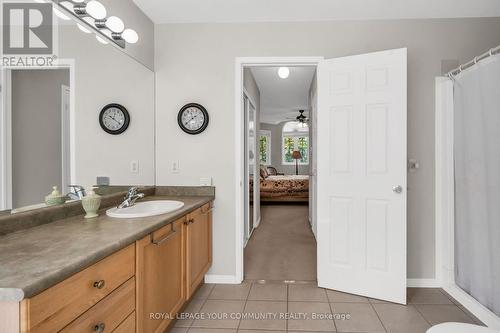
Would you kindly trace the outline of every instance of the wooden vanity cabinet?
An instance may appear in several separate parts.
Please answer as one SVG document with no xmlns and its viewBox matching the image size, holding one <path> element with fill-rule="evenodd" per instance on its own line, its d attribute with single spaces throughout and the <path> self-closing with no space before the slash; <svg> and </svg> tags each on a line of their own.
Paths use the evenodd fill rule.
<svg viewBox="0 0 500 333">
<path fill-rule="evenodd" d="M 145 237 L 136 243 L 136 252 L 137 310 L 137 326 L 138 332 L 163 332 L 167 327 L 185 302 L 185 281 L 184 226 L 185 217 L 168 225 Z"/>
<path fill-rule="evenodd" d="M 212 224 L 211 203 L 209 203 L 189 214 L 185 222 L 186 244 L 186 294 L 188 299 L 192 296 L 194 292 L 203 280 L 205 274 L 211 266 L 212 260 Z"/>
<path fill-rule="evenodd" d="M 70 332 L 129 333 L 157 333 L 164 332 L 201 283 L 212 262 L 212 219 L 211 214 L 212 204 L 208 203 L 176 221 L 157 230 L 138 241 L 114 253 L 35 296 L 22 301 L 18 309 L 19 327 L 7 332 L 36 333 Z M 13 323 L 7 323 L 0 327 L 11 327 Z"/>
</svg>

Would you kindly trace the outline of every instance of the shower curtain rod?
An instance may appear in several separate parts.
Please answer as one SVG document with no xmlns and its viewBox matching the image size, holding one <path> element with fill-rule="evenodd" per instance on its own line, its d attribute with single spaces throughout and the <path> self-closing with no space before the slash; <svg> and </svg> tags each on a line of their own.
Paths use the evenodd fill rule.
<svg viewBox="0 0 500 333">
<path fill-rule="evenodd" d="M 475 65 L 479 62 L 489 57 L 500 53 L 500 46 L 491 49 L 487 52 L 486 52 L 466 63 L 461 65 L 455 69 L 454 69 L 449 72 L 448 72 L 447 76 L 451 77 L 455 76 L 459 74 L 464 70 L 469 68 Z"/>
</svg>

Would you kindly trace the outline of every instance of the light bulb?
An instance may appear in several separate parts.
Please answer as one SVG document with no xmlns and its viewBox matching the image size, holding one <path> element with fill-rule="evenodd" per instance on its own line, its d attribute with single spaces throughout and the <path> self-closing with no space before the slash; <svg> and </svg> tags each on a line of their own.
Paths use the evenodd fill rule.
<svg viewBox="0 0 500 333">
<path fill-rule="evenodd" d="M 96 36 L 97 41 L 98 41 L 103 44 L 108 44 L 108 41 L 101 37 L 97 35 Z"/>
<path fill-rule="evenodd" d="M 126 29 L 122 32 L 121 36 L 127 43 L 134 44 L 139 40 L 139 37 L 136 31 L 132 29 Z"/>
<path fill-rule="evenodd" d="M 289 77 L 290 71 L 288 67 L 280 67 L 278 70 L 278 75 L 281 79 L 285 79 Z"/>
<path fill-rule="evenodd" d="M 79 23 L 77 23 L 77 26 L 82 32 L 87 33 L 91 33 L 91 30 L 90 30 L 86 27 L 83 25 Z"/>
<path fill-rule="evenodd" d="M 88 15 L 89 15 L 95 19 L 99 19 L 100 20 L 105 18 L 107 14 L 106 8 L 99 2 L 95 0 L 90 0 L 86 5 L 85 9 Z"/>
<path fill-rule="evenodd" d="M 54 14 L 59 18 L 63 20 L 69 20 L 71 19 L 67 16 L 61 11 L 57 8 L 54 7 L 53 10 Z"/>
<path fill-rule="evenodd" d="M 106 19 L 106 23 L 105 24 L 108 29 L 115 33 L 121 33 L 124 29 L 125 27 L 123 21 L 119 18 L 115 16 L 111 16 Z"/>
</svg>

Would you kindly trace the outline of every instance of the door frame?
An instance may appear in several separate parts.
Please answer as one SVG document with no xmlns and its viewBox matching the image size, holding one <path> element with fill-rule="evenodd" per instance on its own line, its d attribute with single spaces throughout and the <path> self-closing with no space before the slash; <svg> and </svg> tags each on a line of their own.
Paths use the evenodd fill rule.
<svg viewBox="0 0 500 333">
<path fill-rule="evenodd" d="M 62 163 L 61 168 L 62 172 L 61 191 L 65 191 L 69 185 L 73 183 L 71 176 L 71 154 L 72 150 L 71 143 L 71 98 L 71 87 L 67 85 L 62 85 L 61 88 L 61 143 Z M 65 102 L 67 97 L 69 100 L 69 107 L 67 110 L 65 107 Z"/>
<path fill-rule="evenodd" d="M 11 129 L 12 125 L 11 118 L 12 109 L 11 100 L 11 70 L 22 70 L 41 69 L 45 70 L 58 69 L 69 69 L 70 101 L 69 119 L 70 129 L 70 181 L 74 182 L 76 175 L 76 154 L 75 150 L 76 142 L 75 128 L 76 130 L 75 113 L 75 63 L 74 59 L 59 59 L 51 66 L 32 66 L 28 67 L 6 66 L 0 69 L 1 75 L 1 82 L 0 115 L 0 173 L 2 186 L 0 186 L 0 210 L 11 209 L 12 203 L 12 140 Z"/>
<path fill-rule="evenodd" d="M 322 55 L 315 57 L 236 57 L 235 60 L 235 148 L 235 191 L 236 195 L 235 226 L 235 242 L 236 246 L 235 257 L 235 262 L 236 274 L 233 281 L 226 281 L 238 284 L 244 280 L 244 217 L 244 204 L 244 191 L 245 187 L 243 183 L 244 179 L 244 139 L 243 90 L 243 72 L 245 67 L 271 67 L 286 66 L 290 67 L 297 66 L 310 66 L 317 67 L 319 63 L 325 59 Z"/>
<path fill-rule="evenodd" d="M 252 230 L 247 231 L 249 232 L 248 239 L 245 239 L 245 229 L 243 234 L 244 236 L 244 247 L 245 247 L 254 230 L 259 224 L 260 215 L 257 214 L 257 210 L 258 206 L 256 203 L 259 185 L 256 183 L 254 183 L 253 191 L 251 195 L 253 198 L 253 214 L 250 214 L 250 208 L 246 209 L 246 213 L 244 219 L 247 220 L 250 226 L 250 217 L 251 215 L 253 220 L 252 226 Z M 249 168 L 244 172 L 243 179 L 243 191 L 245 197 L 248 193 L 248 200 L 250 199 L 250 195 L 246 188 L 248 184 L 250 176 L 250 172 L 249 161 L 244 160 L 244 168 Z M 243 86 L 243 103 L 246 97 L 248 104 L 254 108 L 254 115 L 252 120 L 257 124 L 257 109 L 256 104 L 251 97 L 247 90 Z M 245 151 L 244 157 L 248 157 L 247 153 L 249 149 L 249 145 L 247 134 L 249 133 L 245 133 L 244 151 Z M 253 174 L 256 175 L 257 171 L 256 154 L 254 158 Z M 249 116 L 244 114 L 243 122 L 245 127 L 247 121 L 251 120 Z M 256 129 L 254 135 L 259 136 Z M 244 197 L 245 207 L 247 202 L 247 201 Z M 243 113 L 245 110 L 245 106 L 243 105 Z M 255 148 L 254 155 L 256 152 L 257 146 Z M 245 228 L 245 222 L 244 225 Z"/>
<path fill-rule="evenodd" d="M 435 214 L 436 274 L 436 284 L 442 288 L 465 307 L 469 311 L 489 327 L 500 329 L 500 318 L 480 303 L 457 285 L 455 281 L 454 234 L 455 209 L 454 164 L 454 115 L 453 82 L 449 77 L 436 77 L 435 82 L 435 90 L 436 94 L 435 107 Z"/>
</svg>

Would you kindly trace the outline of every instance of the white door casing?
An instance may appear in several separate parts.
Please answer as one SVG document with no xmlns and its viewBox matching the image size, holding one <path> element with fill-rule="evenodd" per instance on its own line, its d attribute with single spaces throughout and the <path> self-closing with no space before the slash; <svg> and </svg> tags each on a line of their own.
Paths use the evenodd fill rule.
<svg viewBox="0 0 500 333">
<path fill-rule="evenodd" d="M 317 214 L 318 284 L 322 287 L 398 303 L 406 304 L 406 218 L 407 102 L 407 49 L 398 49 L 326 60 L 318 64 L 317 158 Z"/>
<path fill-rule="evenodd" d="M 65 194 L 68 188 L 71 183 L 71 132 L 70 134 L 71 127 L 70 123 L 71 119 L 71 112 L 70 101 L 71 91 L 69 86 L 62 85 L 61 90 L 61 149 L 62 173 L 61 190 Z"/>
</svg>

